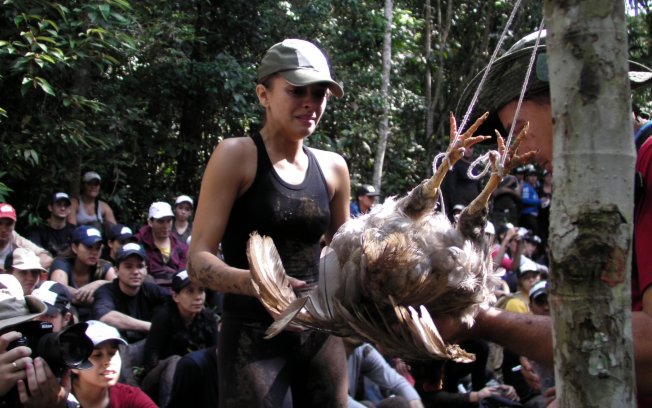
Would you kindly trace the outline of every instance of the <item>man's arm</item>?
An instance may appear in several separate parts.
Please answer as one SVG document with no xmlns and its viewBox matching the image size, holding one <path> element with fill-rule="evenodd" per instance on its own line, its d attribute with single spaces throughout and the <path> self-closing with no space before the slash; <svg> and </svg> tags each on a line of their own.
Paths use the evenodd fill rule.
<svg viewBox="0 0 652 408">
<path fill-rule="evenodd" d="M 370 345 L 366 344 L 362 346 L 364 349 L 363 354 L 364 358 L 361 367 L 361 374 L 371 380 L 382 388 L 388 389 L 393 393 L 404 398 L 410 402 L 410 406 L 419 407 L 423 406 L 419 395 L 413 387 L 408 383 L 406 379 L 397 372 L 389 365 L 378 351 Z"/>
<path fill-rule="evenodd" d="M 648 287 L 643 294 L 643 311 L 632 312 L 632 324 L 637 384 L 637 390 L 640 395 L 652 395 L 652 375 L 649 374 L 652 370 L 652 330 L 652 287 Z"/>
<path fill-rule="evenodd" d="M 107 313 L 102 316 L 99 320 L 120 330 L 130 330 L 144 332 L 149 332 L 152 323 L 142 320 L 136 319 L 130 316 L 114 310 Z"/>
</svg>

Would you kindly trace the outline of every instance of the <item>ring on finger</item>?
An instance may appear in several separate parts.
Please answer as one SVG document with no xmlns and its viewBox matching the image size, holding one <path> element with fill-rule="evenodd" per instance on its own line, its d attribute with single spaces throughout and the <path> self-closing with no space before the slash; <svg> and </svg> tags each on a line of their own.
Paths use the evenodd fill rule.
<svg viewBox="0 0 652 408">
<path fill-rule="evenodd" d="M 14 369 L 15 370 L 17 370 L 15 371 L 19 370 L 19 368 L 15 361 L 13 363 L 12 361 L 12 365 Z"/>
</svg>

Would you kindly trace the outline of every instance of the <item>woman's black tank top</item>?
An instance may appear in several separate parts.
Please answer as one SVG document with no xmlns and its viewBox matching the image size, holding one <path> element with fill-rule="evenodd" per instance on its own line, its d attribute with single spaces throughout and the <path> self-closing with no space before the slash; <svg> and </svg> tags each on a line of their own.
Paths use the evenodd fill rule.
<svg viewBox="0 0 652 408">
<path fill-rule="evenodd" d="M 236 200 L 231 212 L 222 243 L 222 248 L 225 262 L 234 267 L 249 269 L 246 251 L 246 244 L 250 234 L 255 231 L 262 235 L 272 237 L 287 274 L 307 282 L 309 286 L 301 293 L 305 293 L 316 285 L 318 278 L 318 266 L 320 251 L 320 239 L 329 226 L 330 220 L 329 196 L 325 179 L 316 159 L 309 149 L 302 147 L 309 160 L 308 168 L 303 182 L 297 185 L 288 184 L 282 180 L 273 167 L 260 134 L 256 133 L 252 136 L 257 148 L 257 168 L 254 182 L 246 192 Z M 240 295 L 226 294 L 224 300 L 224 314 L 241 319 L 271 322 L 271 317 L 256 298 Z"/>
</svg>

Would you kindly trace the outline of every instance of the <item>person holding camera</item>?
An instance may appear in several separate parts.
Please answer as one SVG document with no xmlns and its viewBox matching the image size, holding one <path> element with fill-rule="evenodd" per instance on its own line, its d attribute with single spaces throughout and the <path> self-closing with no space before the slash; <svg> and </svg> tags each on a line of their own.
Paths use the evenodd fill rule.
<svg viewBox="0 0 652 408">
<path fill-rule="evenodd" d="M 46 305 L 36 297 L 30 295 L 24 296 L 21 285 L 14 276 L 7 274 L 0 274 L 0 407 L 65 407 L 68 393 L 70 386 L 69 379 L 65 374 L 60 384 L 46 361 L 40 357 L 32 358 L 33 350 L 26 346 L 15 346 L 15 342 L 23 338 L 19 325 L 29 321 L 45 313 L 47 309 Z"/>
</svg>

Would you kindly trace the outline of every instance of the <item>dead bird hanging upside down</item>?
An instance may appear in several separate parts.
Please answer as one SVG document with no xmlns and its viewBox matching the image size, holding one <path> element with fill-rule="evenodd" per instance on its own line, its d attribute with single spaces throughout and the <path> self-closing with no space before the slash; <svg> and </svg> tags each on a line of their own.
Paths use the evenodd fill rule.
<svg viewBox="0 0 652 408">
<path fill-rule="evenodd" d="M 381 346 L 389 352 L 407 359 L 444 358 L 462 362 L 472 361 L 475 357 L 455 344 L 446 344 L 431 317 L 451 317 L 471 326 L 479 308 L 492 300 L 493 272 L 490 250 L 484 239 L 488 201 L 504 175 L 520 164 L 531 159 L 534 151 L 518 157 L 517 150 L 528 129 L 522 129 L 512 147 L 506 147 L 502 138 L 498 134 L 498 150 L 490 153 L 491 176 L 484 189 L 461 214 L 457 226 L 453 227 L 445 215 L 434 211 L 440 186 L 448 170 L 462 157 L 464 149 L 489 138 L 485 136 L 471 137 L 486 117 L 487 113 L 464 133 L 456 137 L 456 121 L 451 113 L 451 141 L 444 160 L 430 179 L 424 181 L 406 196 L 398 199 L 390 198 L 367 214 L 342 225 L 321 256 L 319 285 L 305 297 L 297 298 L 287 279 L 282 263 L 271 238 L 253 233 L 248 243 L 248 256 L 254 286 L 262 302 L 272 315 L 279 316 L 266 332 L 271 338 L 291 324 L 323 330 L 342 336 L 358 336 Z M 503 166 L 498 157 L 506 155 Z"/>
</svg>

